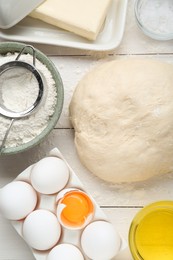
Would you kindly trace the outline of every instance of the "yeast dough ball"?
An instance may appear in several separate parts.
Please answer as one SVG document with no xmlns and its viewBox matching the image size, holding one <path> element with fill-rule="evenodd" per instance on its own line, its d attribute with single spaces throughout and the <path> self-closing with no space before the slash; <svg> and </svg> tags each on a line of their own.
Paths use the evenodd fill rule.
<svg viewBox="0 0 173 260">
<path fill-rule="evenodd" d="M 170 172 L 173 168 L 173 65 L 149 59 L 130 59 L 116 60 L 107 62 L 97 67 L 86 75 L 79 83 L 74 93 L 70 106 L 70 117 L 75 130 L 75 144 L 81 161 L 92 173 L 109 182 L 114 183 L 143 181 L 153 176 Z"/>
</svg>

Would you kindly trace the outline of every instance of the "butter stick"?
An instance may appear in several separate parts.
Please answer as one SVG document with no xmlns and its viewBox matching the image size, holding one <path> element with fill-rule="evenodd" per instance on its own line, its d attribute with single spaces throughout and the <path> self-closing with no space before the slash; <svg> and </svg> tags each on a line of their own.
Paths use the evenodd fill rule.
<svg viewBox="0 0 173 260">
<path fill-rule="evenodd" d="M 108 9 L 112 0 L 47 0 L 33 11 L 30 15 L 31 17 L 39 19 L 50 24 L 61 28 L 67 30 L 76 34 L 84 37 L 90 40 L 95 40 L 97 37 L 102 26 L 108 11 Z"/>
</svg>

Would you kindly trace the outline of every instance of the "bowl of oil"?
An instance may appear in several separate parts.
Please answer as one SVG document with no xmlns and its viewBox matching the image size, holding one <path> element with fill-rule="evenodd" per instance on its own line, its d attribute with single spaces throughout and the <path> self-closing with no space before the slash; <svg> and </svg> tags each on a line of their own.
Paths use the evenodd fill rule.
<svg viewBox="0 0 173 260">
<path fill-rule="evenodd" d="M 132 222 L 129 231 L 129 246 L 134 260 L 169 260 L 173 259 L 173 201 L 160 201 L 151 204 L 145 207 L 137 213 Z"/>
</svg>

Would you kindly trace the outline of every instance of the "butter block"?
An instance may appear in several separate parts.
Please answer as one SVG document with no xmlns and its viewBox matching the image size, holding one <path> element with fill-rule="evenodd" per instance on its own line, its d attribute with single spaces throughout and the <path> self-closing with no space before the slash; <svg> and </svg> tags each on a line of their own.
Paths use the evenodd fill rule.
<svg viewBox="0 0 173 260">
<path fill-rule="evenodd" d="M 108 9 L 112 0 L 47 0 L 43 3 L 30 14 L 31 17 L 39 19 L 50 24 L 72 32 L 76 34 L 84 37 L 90 40 L 95 40 L 97 37 L 105 19 L 108 11 Z"/>
</svg>

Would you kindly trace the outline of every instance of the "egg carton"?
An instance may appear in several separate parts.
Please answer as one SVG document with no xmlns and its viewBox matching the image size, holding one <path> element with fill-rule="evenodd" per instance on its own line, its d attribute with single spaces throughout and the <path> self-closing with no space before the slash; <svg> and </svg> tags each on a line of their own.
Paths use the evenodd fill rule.
<svg viewBox="0 0 173 260">
<path fill-rule="evenodd" d="M 82 191 L 86 193 L 90 197 L 92 202 L 94 206 L 94 216 L 89 221 L 88 225 L 96 221 L 105 221 L 110 223 L 108 218 L 99 206 L 92 197 L 87 191 L 75 173 L 66 161 L 60 151 L 56 147 L 50 151 L 47 157 L 56 157 L 63 160 L 67 166 L 69 170 L 70 176 L 66 185 L 63 190 L 73 189 Z M 58 242 L 55 246 L 63 243 L 71 244 L 77 247 L 82 253 L 85 260 L 91 260 L 85 253 L 81 245 L 81 235 L 86 226 L 80 229 L 71 229 L 61 226 L 61 234 L 60 238 Z M 62 191 L 54 194 L 48 195 L 37 192 L 38 198 L 38 202 L 34 211 L 38 209 L 44 209 L 50 211 L 56 215 L 57 213 L 55 209 L 55 205 L 57 204 L 57 197 Z M 23 181 L 28 183 L 32 185 L 31 182 L 30 177 L 32 169 L 35 163 L 27 168 L 14 179 L 14 181 Z M 35 249 L 29 246 L 36 260 L 47 260 L 47 257 L 52 248 L 48 250 L 44 251 Z M 25 219 L 20 220 L 11 220 L 10 222 L 19 235 L 25 240 L 23 236 L 23 224 Z M 125 240 L 117 233 L 120 239 L 120 246 L 117 253 L 123 250 L 127 246 Z M 109 259 L 103 259 L 106 260 L 111 260 Z M 96 260 L 101 260 L 97 258 Z"/>
</svg>

